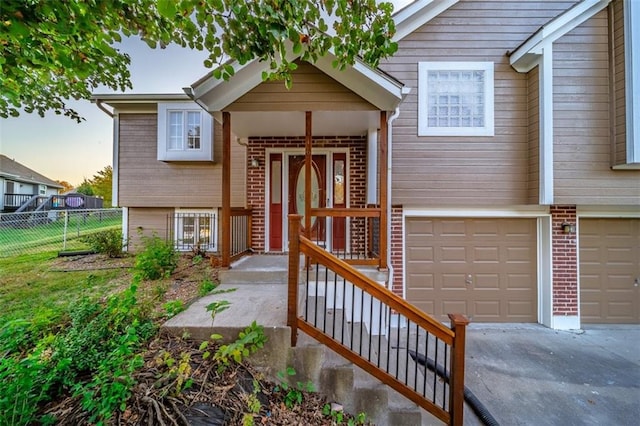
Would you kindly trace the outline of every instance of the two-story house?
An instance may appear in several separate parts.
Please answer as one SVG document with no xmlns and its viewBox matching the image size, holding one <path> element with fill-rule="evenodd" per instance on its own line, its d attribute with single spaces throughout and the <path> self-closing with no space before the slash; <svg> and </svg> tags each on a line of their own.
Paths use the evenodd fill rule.
<svg viewBox="0 0 640 426">
<path fill-rule="evenodd" d="M 389 272 L 389 287 L 422 310 L 441 319 L 449 312 L 461 312 L 478 322 L 537 322 L 556 329 L 580 328 L 582 323 L 640 323 L 640 55 L 640 2 L 625 0 L 544 1 L 418 0 L 395 13 L 399 50 L 375 70 L 361 61 L 341 72 L 332 68 L 330 54 L 313 64 L 299 62 L 290 91 L 280 82 L 262 82 L 263 63 L 234 64 L 235 76 L 224 82 L 207 75 L 177 95 L 95 95 L 94 102 L 114 116 L 114 201 L 125 209 L 125 231 L 134 241 L 138 230 L 175 239 L 177 247 L 188 248 L 198 244 L 221 254 L 222 265 L 227 267 L 240 239 L 257 254 L 287 252 L 288 214 L 303 214 L 303 231 L 325 249 L 356 264 L 373 264 Z"/>
</svg>

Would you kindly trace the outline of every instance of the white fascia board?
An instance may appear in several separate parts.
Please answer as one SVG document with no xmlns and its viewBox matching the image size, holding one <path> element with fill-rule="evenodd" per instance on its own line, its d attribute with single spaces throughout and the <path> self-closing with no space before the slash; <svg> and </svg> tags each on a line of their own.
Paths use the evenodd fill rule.
<svg viewBox="0 0 640 426">
<path fill-rule="evenodd" d="M 376 70 L 358 60 L 351 66 L 342 71 L 333 67 L 332 62 L 335 58 L 332 54 L 328 54 L 323 57 L 319 58 L 314 65 L 320 70 L 369 102 L 373 105 L 381 110 L 391 111 L 395 109 L 403 99 L 403 85 L 385 76 Z"/>
<path fill-rule="evenodd" d="M 552 43 L 572 30 L 590 18 L 603 9 L 609 4 L 611 0 L 584 0 L 557 17 L 541 28 L 531 37 L 510 54 L 510 65 L 519 72 L 527 72 L 536 66 L 536 57 L 542 54 L 542 50 L 548 43 Z"/>
<path fill-rule="evenodd" d="M 424 209 L 416 208 L 409 208 L 403 209 L 403 218 L 410 217 L 447 217 L 470 218 L 530 218 L 545 217 L 549 215 L 548 207 L 544 206 L 532 206 L 525 205 L 521 206 L 515 206 L 511 208 L 469 208 L 469 209 L 453 207 L 454 208 L 428 208 Z"/>
<path fill-rule="evenodd" d="M 396 32 L 391 40 L 398 42 L 404 38 L 458 2 L 458 0 L 417 0 L 397 12 L 393 17 L 396 28 Z"/>
<path fill-rule="evenodd" d="M 183 93 L 161 94 L 155 93 L 153 94 L 92 94 L 91 99 L 90 97 L 91 102 L 101 102 L 111 106 L 112 103 L 117 103 L 122 104 L 126 103 L 131 104 L 161 102 L 184 101 L 188 101 L 189 97 Z"/>
</svg>

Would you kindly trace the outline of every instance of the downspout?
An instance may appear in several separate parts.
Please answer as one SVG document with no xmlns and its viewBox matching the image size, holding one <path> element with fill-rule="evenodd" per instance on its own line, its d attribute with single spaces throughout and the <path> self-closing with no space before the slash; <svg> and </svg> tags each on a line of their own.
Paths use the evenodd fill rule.
<svg viewBox="0 0 640 426">
<path fill-rule="evenodd" d="M 392 181 L 392 166 L 393 134 L 393 122 L 396 120 L 400 113 L 400 108 L 398 105 L 392 115 L 388 117 L 387 122 L 387 192 L 387 227 L 387 243 L 390 247 L 392 246 L 391 242 L 392 236 L 391 232 L 392 228 L 392 187 L 391 185 Z M 392 289 L 394 269 L 391 260 L 391 251 L 390 248 L 387 252 L 387 262 L 389 273 L 388 289 Z"/>
<path fill-rule="evenodd" d="M 97 107 L 104 112 L 110 117 L 113 118 L 114 114 L 103 106 L 103 102 L 101 100 L 97 99 L 96 102 Z"/>
</svg>

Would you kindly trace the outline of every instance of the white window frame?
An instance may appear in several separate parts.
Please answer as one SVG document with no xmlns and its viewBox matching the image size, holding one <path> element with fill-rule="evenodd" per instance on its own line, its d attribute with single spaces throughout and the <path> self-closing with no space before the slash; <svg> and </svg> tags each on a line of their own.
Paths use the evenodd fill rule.
<svg viewBox="0 0 640 426">
<path fill-rule="evenodd" d="M 174 209 L 174 245 L 178 251 L 191 251 L 195 245 L 183 242 L 179 242 L 178 238 L 184 235 L 184 217 L 179 218 L 179 215 L 194 215 L 195 218 L 198 215 L 207 215 L 211 218 L 213 223 L 209 223 L 209 232 L 212 234 L 209 240 L 209 244 L 200 246 L 206 251 L 216 252 L 218 248 L 218 223 L 219 219 L 218 210 L 192 209 Z M 199 224 L 194 223 L 194 227 L 200 228 Z"/>
<path fill-rule="evenodd" d="M 211 115 L 197 104 L 193 102 L 169 102 L 158 104 L 158 108 L 157 121 L 158 125 L 157 136 L 157 159 L 160 161 L 213 161 L 213 138 L 212 134 L 213 120 Z M 200 148 L 189 148 L 187 143 L 188 113 L 195 112 L 199 114 L 201 119 L 200 140 Z M 169 115 L 176 112 L 182 113 L 182 120 L 183 138 L 181 148 L 173 149 L 170 146 L 170 124 Z"/>
<path fill-rule="evenodd" d="M 47 185 L 41 184 L 39 184 L 38 187 L 38 194 L 41 195 L 46 195 L 47 193 Z"/>
<path fill-rule="evenodd" d="M 418 62 L 418 136 L 494 136 L 494 62 Z M 428 71 L 457 71 L 459 70 L 464 71 L 484 71 L 485 75 L 484 82 L 484 127 L 432 127 L 428 125 L 428 98 L 429 94 L 428 85 Z"/>
</svg>

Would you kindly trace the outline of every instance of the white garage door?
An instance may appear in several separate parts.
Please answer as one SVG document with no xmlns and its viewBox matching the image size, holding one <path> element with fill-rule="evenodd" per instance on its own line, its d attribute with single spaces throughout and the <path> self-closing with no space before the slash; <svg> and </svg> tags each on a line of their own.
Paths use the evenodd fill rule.
<svg viewBox="0 0 640 426">
<path fill-rule="evenodd" d="M 463 313 L 476 322 L 537 322 L 537 290 L 536 219 L 407 218 L 405 242 L 407 299 L 422 310 L 441 320 L 446 320 L 447 313 Z"/>
<path fill-rule="evenodd" d="M 640 219 L 579 219 L 580 289 L 580 302 L 581 322 L 586 323 L 640 323 Z"/>
</svg>

